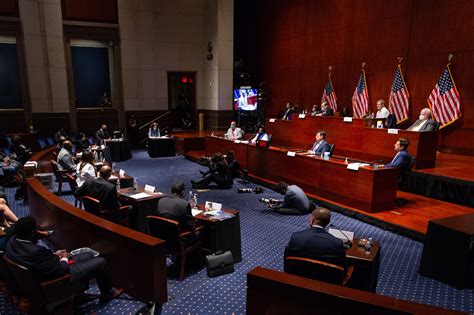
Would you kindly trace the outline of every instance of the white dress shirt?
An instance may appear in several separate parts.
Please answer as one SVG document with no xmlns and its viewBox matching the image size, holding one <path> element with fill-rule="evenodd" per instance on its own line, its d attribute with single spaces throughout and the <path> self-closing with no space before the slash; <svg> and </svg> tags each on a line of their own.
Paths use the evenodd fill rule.
<svg viewBox="0 0 474 315">
<path fill-rule="evenodd" d="M 385 106 L 383 107 L 378 111 L 377 110 L 376 118 L 387 118 L 390 113 L 386 107 Z"/>
<path fill-rule="evenodd" d="M 95 178 L 96 178 L 96 174 L 95 167 L 92 165 L 88 163 L 82 168 L 82 171 L 80 168 L 81 163 L 80 162 L 77 166 L 76 171 L 77 177 L 76 181 L 79 187 L 84 183 L 86 179 Z"/>
</svg>

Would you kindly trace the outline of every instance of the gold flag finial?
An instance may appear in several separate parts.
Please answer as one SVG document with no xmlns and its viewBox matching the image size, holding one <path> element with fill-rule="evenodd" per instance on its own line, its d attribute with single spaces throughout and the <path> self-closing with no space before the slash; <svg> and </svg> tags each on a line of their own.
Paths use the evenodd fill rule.
<svg viewBox="0 0 474 315">
<path fill-rule="evenodd" d="M 403 57 L 397 57 L 398 61 L 399 66 L 400 65 L 403 59 Z"/>
<path fill-rule="evenodd" d="M 333 67 L 330 65 L 328 67 L 329 75 L 328 73 L 329 77 L 330 79 L 331 77 L 331 72 Z"/>
<path fill-rule="evenodd" d="M 453 57 L 453 55 L 451 52 L 448 56 L 448 63 L 451 64 L 451 61 Z"/>
<path fill-rule="evenodd" d="M 367 64 L 365 63 L 367 62 L 362 62 L 362 69 L 364 69 Z"/>
</svg>

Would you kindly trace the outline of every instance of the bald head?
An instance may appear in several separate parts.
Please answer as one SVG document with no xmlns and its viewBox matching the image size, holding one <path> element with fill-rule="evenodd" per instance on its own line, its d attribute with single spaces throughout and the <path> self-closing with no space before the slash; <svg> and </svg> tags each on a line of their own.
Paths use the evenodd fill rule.
<svg viewBox="0 0 474 315">
<path fill-rule="evenodd" d="M 317 208 L 313 210 L 312 215 L 312 224 L 315 225 L 319 225 L 323 227 L 325 227 L 329 224 L 331 215 L 329 210 L 326 208 Z"/>
<path fill-rule="evenodd" d="M 71 151 L 73 147 L 72 142 L 67 140 L 65 141 L 63 141 L 62 146 L 69 151 Z"/>
<path fill-rule="evenodd" d="M 427 119 L 431 118 L 432 114 L 430 108 L 423 108 L 420 112 L 420 116 L 422 116 L 425 118 L 423 119 Z"/>
<path fill-rule="evenodd" d="M 111 176 L 112 172 L 112 168 L 108 165 L 105 165 L 101 167 L 99 173 L 101 178 L 105 179 L 106 181 Z"/>
</svg>

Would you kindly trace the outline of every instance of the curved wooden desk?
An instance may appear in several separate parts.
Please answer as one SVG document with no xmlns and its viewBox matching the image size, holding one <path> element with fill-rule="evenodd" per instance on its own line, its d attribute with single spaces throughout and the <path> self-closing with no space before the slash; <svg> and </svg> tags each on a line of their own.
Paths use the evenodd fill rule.
<svg viewBox="0 0 474 315">
<path fill-rule="evenodd" d="M 50 241 L 58 248 L 64 248 L 68 250 L 83 247 L 90 247 L 100 252 L 106 259 L 115 285 L 124 288 L 127 293 L 143 301 L 153 301 L 161 303 L 167 302 L 167 276 L 165 246 L 165 241 L 121 226 L 108 221 L 77 208 L 52 193 L 35 178 L 27 178 L 29 207 L 32 214 L 37 220 L 39 225 L 55 230 Z M 54 148 L 48 148 L 34 155 L 31 160 L 38 163 L 38 169 L 45 171 L 46 163 L 41 163 L 50 159 Z"/>
</svg>

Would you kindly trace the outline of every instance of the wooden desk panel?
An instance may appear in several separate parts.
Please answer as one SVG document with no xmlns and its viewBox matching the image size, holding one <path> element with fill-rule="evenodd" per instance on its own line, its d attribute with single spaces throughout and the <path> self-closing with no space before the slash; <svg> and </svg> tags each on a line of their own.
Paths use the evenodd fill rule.
<svg viewBox="0 0 474 315">
<path fill-rule="evenodd" d="M 362 291 L 281 272 L 260 267 L 256 267 L 247 274 L 247 297 L 246 310 L 248 314 L 332 314 L 433 314 L 463 314 L 463 313 L 398 299 L 369 292 Z"/>
<path fill-rule="evenodd" d="M 315 135 L 318 130 L 324 130 L 327 134 L 327 141 L 332 144 L 335 144 L 335 155 L 343 156 L 370 161 L 381 160 L 385 163 L 391 162 L 396 152 L 393 147 L 397 140 L 402 137 L 406 138 L 410 141 L 409 152 L 416 157 L 416 162 L 415 169 L 434 167 L 436 159 L 436 154 L 438 139 L 438 132 L 415 132 L 403 130 L 399 130 L 398 134 L 388 134 L 387 129 L 365 128 L 365 119 L 355 119 L 350 123 L 343 122 L 343 118 L 335 117 L 307 117 L 301 120 L 294 115 L 293 120 L 289 121 L 277 120 L 272 123 L 267 120 L 266 125 L 267 133 L 272 134 L 272 144 L 292 147 L 309 149 L 311 145 L 315 140 Z"/>
<path fill-rule="evenodd" d="M 307 193 L 331 200 L 338 203 L 369 212 L 385 211 L 395 206 L 398 177 L 398 169 L 393 168 L 385 169 L 359 168 L 359 171 L 349 171 L 344 161 L 335 159 L 325 160 L 317 156 L 310 156 L 298 154 L 294 157 L 287 156 L 287 151 L 276 147 L 262 148 L 249 144 L 237 144 L 228 140 L 208 136 L 206 140 L 206 155 L 227 150 L 234 150 L 238 159 L 244 167 L 248 169 L 250 175 L 271 182 L 283 181 L 300 186 Z"/>
<path fill-rule="evenodd" d="M 241 167 L 246 170 L 247 166 L 247 149 L 248 145 L 239 143 L 239 144 L 234 143 L 233 141 L 218 137 L 212 136 L 206 136 L 205 141 L 205 152 L 206 156 L 210 156 L 216 152 L 220 152 L 224 155 L 226 151 L 234 151 L 235 156 L 237 160 L 241 163 Z"/>
</svg>

